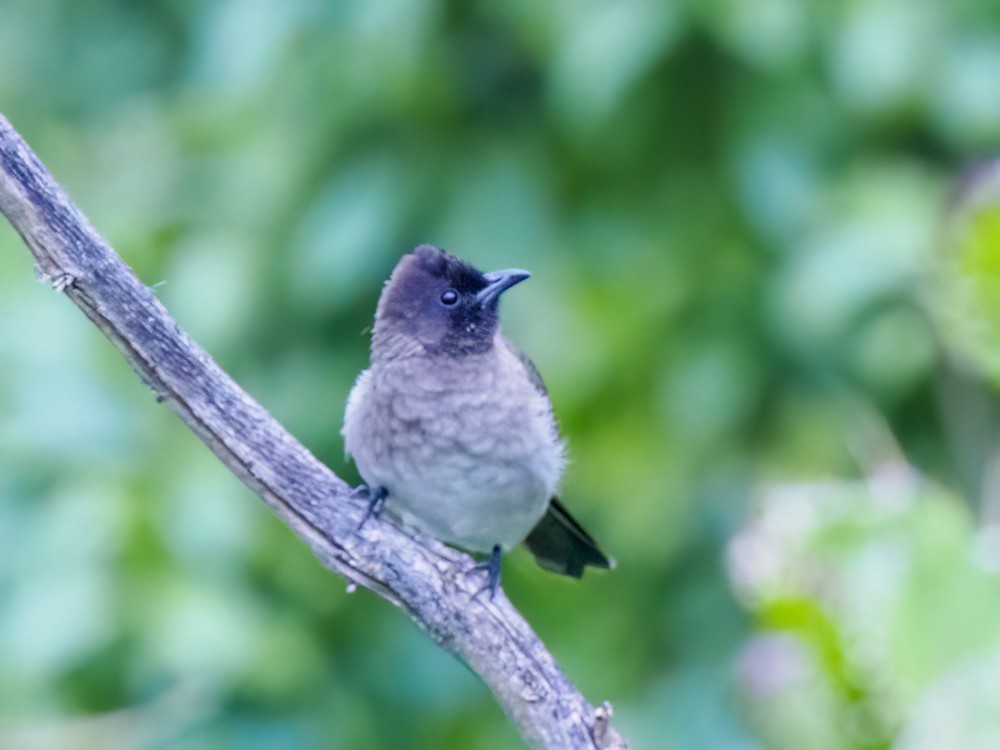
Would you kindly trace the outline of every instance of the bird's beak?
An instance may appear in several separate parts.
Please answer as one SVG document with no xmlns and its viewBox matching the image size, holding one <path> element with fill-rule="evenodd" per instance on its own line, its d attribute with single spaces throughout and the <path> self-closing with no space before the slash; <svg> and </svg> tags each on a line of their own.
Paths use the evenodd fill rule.
<svg viewBox="0 0 1000 750">
<path fill-rule="evenodd" d="M 480 305 L 484 305 L 494 300 L 503 292 L 531 276 L 530 272 L 522 269 L 512 268 L 487 273 L 483 276 L 489 284 L 476 295 L 476 302 Z"/>
</svg>

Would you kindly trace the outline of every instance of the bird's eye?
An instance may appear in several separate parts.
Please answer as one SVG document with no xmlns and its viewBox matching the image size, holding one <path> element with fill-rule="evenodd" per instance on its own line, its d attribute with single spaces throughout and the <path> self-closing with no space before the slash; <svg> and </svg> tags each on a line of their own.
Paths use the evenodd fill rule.
<svg viewBox="0 0 1000 750">
<path fill-rule="evenodd" d="M 456 290 L 450 288 L 441 293 L 440 300 L 443 305 L 450 307 L 456 305 L 459 300 L 459 295 Z"/>
</svg>

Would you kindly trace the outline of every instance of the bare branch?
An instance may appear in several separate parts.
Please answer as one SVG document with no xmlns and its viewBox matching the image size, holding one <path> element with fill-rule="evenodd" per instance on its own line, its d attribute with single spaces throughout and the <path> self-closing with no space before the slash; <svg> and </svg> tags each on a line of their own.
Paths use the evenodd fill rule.
<svg viewBox="0 0 1000 750">
<path fill-rule="evenodd" d="M 591 707 L 560 670 L 551 655 L 501 591 L 494 600 L 472 599 L 482 582 L 465 574 L 473 563 L 469 557 L 429 538 L 417 538 L 389 522 L 371 519 L 358 531 L 365 503 L 350 496 L 350 488 L 302 446 L 198 347 L 83 216 L 6 119 L 0 114 L 0 208 L 34 254 L 40 274 L 68 296 L 119 349 L 145 383 L 206 443 L 222 462 L 307 543 L 326 567 L 374 591 L 406 611 L 435 642 L 457 656 L 482 678 L 528 742 L 542 748 L 625 748 L 625 741 L 609 726 L 610 706 Z"/>
</svg>

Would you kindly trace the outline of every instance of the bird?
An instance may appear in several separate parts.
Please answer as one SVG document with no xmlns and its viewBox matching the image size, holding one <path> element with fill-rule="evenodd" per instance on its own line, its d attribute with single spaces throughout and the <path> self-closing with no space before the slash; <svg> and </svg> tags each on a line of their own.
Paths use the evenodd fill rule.
<svg viewBox="0 0 1000 750">
<path fill-rule="evenodd" d="M 556 492 L 566 464 L 566 453 L 547 389 L 535 366 L 500 332 L 499 297 L 531 275 L 518 267 L 485 273 L 443 249 L 423 243 L 399 260 L 380 294 L 372 330 L 369 367 L 360 373 L 348 397 L 342 431 L 346 453 L 352 457 L 364 483 L 355 492 L 369 501 L 362 525 L 385 509 L 407 525 L 451 545 L 488 557 L 474 567 L 486 571 L 486 589 L 492 599 L 500 583 L 501 556 L 523 541 L 543 569 L 580 579 L 586 566 L 609 569 L 614 563 L 558 500 Z"/>
</svg>

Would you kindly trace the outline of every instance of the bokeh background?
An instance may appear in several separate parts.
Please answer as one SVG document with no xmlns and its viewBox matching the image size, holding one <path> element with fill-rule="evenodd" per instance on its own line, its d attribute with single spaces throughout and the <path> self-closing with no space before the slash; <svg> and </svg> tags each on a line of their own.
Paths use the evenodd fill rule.
<svg viewBox="0 0 1000 750">
<path fill-rule="evenodd" d="M 1000 235 L 995 168 L 979 165 L 1000 143 L 1000 6 L 990 0 L 446 2 L 442 0 L 0 0 L 0 108 L 130 265 L 218 362 L 338 473 L 356 481 L 338 435 L 345 395 L 367 360 L 367 329 L 382 282 L 400 255 L 419 242 L 440 244 L 483 268 L 527 266 L 535 277 L 505 298 L 504 329 L 536 362 L 547 381 L 573 457 L 562 496 L 620 565 L 573 583 L 538 570 L 524 551 L 507 556 L 504 587 L 589 698 L 614 702 L 617 725 L 637 748 L 991 748 L 1000 746 L 1000 468 L 996 403 Z M 30 257 L 6 222 L 0 225 L 0 748 L 517 748 L 519 740 L 482 685 L 391 606 L 333 576 L 140 384 L 116 352 L 68 302 L 33 280 Z"/>
</svg>

